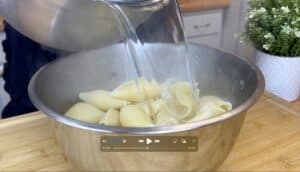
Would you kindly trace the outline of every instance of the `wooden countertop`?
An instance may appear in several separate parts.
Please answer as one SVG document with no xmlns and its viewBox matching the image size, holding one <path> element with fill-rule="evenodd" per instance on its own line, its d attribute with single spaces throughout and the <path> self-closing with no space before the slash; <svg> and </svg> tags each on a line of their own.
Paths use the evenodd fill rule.
<svg viewBox="0 0 300 172">
<path fill-rule="evenodd" d="M 230 4 L 230 0 L 179 0 L 180 7 L 183 12 L 191 12 L 205 10 L 213 9 L 222 8 L 228 7 Z"/>
<path fill-rule="evenodd" d="M 300 171 L 300 108 L 299 110 L 300 101 L 293 103 L 283 103 L 282 100 L 275 99 L 267 95 L 260 99 L 258 103 L 249 111 L 242 129 L 237 141 L 232 151 L 227 159 L 218 171 Z M 30 114 L 10 119 L 0 121 L 0 171 L 68 171 L 72 170 L 72 166 L 64 156 L 57 144 L 53 133 L 49 125 L 49 119 L 40 113 L 36 113 Z"/>
<path fill-rule="evenodd" d="M 3 17 L 0 16 L 0 32 L 3 32 L 4 28 Z"/>
</svg>

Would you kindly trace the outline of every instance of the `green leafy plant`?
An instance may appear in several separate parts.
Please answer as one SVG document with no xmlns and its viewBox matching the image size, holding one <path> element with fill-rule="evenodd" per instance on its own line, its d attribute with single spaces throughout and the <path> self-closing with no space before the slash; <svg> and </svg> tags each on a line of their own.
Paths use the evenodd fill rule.
<svg viewBox="0 0 300 172">
<path fill-rule="evenodd" d="M 249 0 L 249 9 L 247 19 L 246 31 L 242 35 L 242 40 L 246 41 L 246 43 L 250 43 L 257 49 L 270 54 L 281 56 L 293 57 L 300 56 L 300 0 Z"/>
</svg>

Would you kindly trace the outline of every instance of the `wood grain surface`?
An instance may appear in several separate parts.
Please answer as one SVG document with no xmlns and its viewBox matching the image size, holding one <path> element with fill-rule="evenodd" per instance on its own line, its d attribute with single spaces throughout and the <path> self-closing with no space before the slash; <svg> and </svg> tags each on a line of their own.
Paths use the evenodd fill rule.
<svg viewBox="0 0 300 172">
<path fill-rule="evenodd" d="M 298 111 L 296 106 L 300 102 L 286 103 L 288 106 L 268 96 L 264 96 L 248 113 L 244 125 L 236 143 L 232 151 L 227 159 L 218 171 L 300 171 L 300 111 Z M 10 119 L 0 121 L 0 171 L 69 171 L 74 168 L 70 165 L 58 146 L 49 124 L 49 119 L 40 113 L 35 113 Z M 292 109 L 289 107 L 296 107 Z"/>
<path fill-rule="evenodd" d="M 0 16 L 0 32 L 3 32 L 4 30 L 4 28 L 3 17 Z"/>
<path fill-rule="evenodd" d="M 191 12 L 205 10 L 213 9 L 222 8 L 228 7 L 230 4 L 230 0 L 179 0 L 180 7 L 183 12 Z"/>
</svg>

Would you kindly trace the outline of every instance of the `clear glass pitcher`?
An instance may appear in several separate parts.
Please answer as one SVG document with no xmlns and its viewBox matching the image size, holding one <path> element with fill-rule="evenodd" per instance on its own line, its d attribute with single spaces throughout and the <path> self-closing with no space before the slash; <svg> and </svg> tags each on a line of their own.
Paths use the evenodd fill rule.
<svg viewBox="0 0 300 172">
<path fill-rule="evenodd" d="M 192 81 L 192 77 L 190 71 L 190 67 L 188 61 L 188 51 L 186 45 L 186 40 L 183 28 L 183 23 L 177 1 L 173 0 L 163 0 L 154 5 L 141 7 L 138 8 L 133 6 L 111 6 L 114 10 L 115 19 L 117 20 L 121 35 L 126 47 L 127 56 L 123 55 L 122 62 L 126 67 L 124 73 L 127 74 L 126 78 L 133 80 L 138 77 L 144 77 L 151 80 L 153 79 L 159 82 L 164 82 L 167 80 L 173 79 L 177 81 Z M 173 47 L 174 51 L 166 53 L 161 53 L 161 51 L 157 51 L 157 47 L 162 45 Z M 135 27 L 132 23 L 136 23 L 135 19 L 141 15 L 147 18 L 140 26 Z M 164 71 L 168 68 L 168 72 Z M 130 11 L 130 15 L 126 15 L 129 13 Z M 171 59 L 172 63 L 169 63 Z M 135 75 L 129 75 L 131 74 L 137 74 Z"/>
</svg>

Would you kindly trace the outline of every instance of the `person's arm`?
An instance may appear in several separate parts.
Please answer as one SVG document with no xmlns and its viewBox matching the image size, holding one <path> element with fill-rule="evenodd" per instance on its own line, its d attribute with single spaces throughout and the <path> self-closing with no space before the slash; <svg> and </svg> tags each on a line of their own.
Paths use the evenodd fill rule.
<svg viewBox="0 0 300 172">
<path fill-rule="evenodd" d="M 2 117 L 5 118 L 31 112 L 36 110 L 29 99 L 27 91 L 27 87 L 32 76 L 40 67 L 57 58 L 56 54 L 45 49 L 40 45 L 20 33 L 12 27 L 9 24 L 5 23 L 5 28 L 6 40 L 2 42 L 4 53 L 5 51 L 7 63 L 5 64 L 4 71 L 5 89 L 11 97 L 11 100 L 2 113 Z"/>
</svg>

